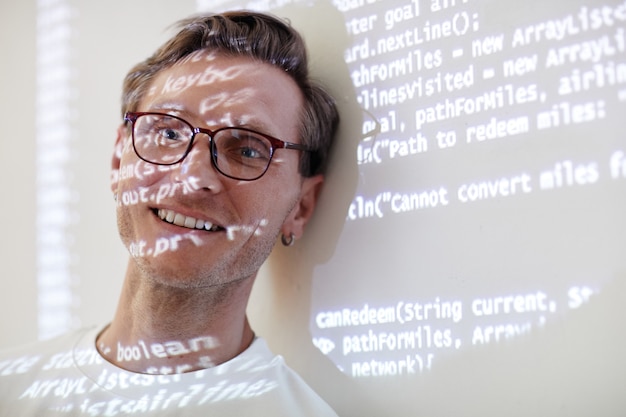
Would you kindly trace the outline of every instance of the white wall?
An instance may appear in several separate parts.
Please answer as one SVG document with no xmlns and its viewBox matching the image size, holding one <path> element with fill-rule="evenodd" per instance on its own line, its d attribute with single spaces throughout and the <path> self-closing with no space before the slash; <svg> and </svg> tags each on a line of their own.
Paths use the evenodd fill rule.
<svg viewBox="0 0 626 417">
<path fill-rule="evenodd" d="M 34 107 L 35 85 L 35 43 L 34 6 L 28 2 L 21 2 L 17 5 L 4 2 L 0 4 L 0 12 L 5 22 L 0 30 L 0 49 L 4 58 L 0 71 L 0 89 L 3 98 L 0 102 L 0 120 L 3 126 L 11 126 L 12 134 L 2 140 L 2 162 L 0 184 L 3 194 L 0 216 L 4 220 L 5 232 L 0 244 L 0 256 L 3 266 L 3 273 L 0 282 L 0 292 L 2 300 L 2 313 L 0 317 L 0 327 L 2 331 L 0 342 L 3 346 L 35 339 L 36 335 L 35 234 L 35 144 Z"/>
</svg>

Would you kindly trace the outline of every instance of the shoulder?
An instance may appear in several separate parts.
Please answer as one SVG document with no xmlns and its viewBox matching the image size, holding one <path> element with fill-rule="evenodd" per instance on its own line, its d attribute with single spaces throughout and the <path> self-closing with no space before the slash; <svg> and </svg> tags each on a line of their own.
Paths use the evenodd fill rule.
<svg viewBox="0 0 626 417">
<path fill-rule="evenodd" d="M 94 328 L 75 331 L 49 340 L 32 343 L 0 351 L 0 396 L 2 403 L 1 416 L 7 415 L 34 415 L 38 412 L 43 410 L 41 399 L 53 394 L 74 380 L 78 380 L 82 376 L 75 366 L 77 360 L 84 361 L 89 356 L 93 362 L 99 357 L 95 348 L 88 352 L 77 349 L 77 343 L 89 332 L 96 332 Z"/>
<path fill-rule="evenodd" d="M 263 396 L 269 405 L 276 407 L 275 414 L 266 414 L 270 415 L 301 416 L 336 416 L 336 414 L 326 402 L 294 371 L 286 364 L 282 356 L 273 354 L 268 347 L 264 339 L 258 337 L 251 347 L 240 355 L 237 360 L 251 365 L 250 369 L 255 376 L 252 380 L 265 381 Z"/>
<path fill-rule="evenodd" d="M 74 349 L 79 340 L 88 332 L 96 328 L 91 329 L 82 329 L 53 338 L 48 340 L 36 342 L 7 349 L 0 351 L 0 381 L 11 376 L 35 373 L 57 367 L 68 361 L 71 363 L 75 353 Z"/>
</svg>

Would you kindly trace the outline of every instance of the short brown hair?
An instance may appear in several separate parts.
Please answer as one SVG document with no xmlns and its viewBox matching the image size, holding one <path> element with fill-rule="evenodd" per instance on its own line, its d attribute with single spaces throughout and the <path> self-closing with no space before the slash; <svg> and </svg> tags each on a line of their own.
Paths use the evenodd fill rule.
<svg viewBox="0 0 626 417">
<path fill-rule="evenodd" d="M 335 102 L 325 89 L 311 79 L 309 75 L 307 54 L 304 42 L 300 34 L 287 23 L 271 15 L 247 11 L 234 11 L 221 14 L 199 15 L 179 21 L 176 26 L 180 28 L 179 32 L 161 47 L 150 57 L 132 68 L 124 80 L 122 100 L 122 115 L 129 111 L 136 111 L 138 105 L 148 90 L 152 81 L 158 72 L 169 67 L 195 51 L 204 50 L 212 50 L 227 55 L 246 56 L 280 68 L 295 81 L 303 94 L 304 100 L 300 124 L 300 139 L 302 144 L 312 148 L 314 152 L 303 152 L 299 170 L 301 174 L 306 177 L 322 173 L 326 164 L 330 148 L 338 126 L 339 117 Z"/>
</svg>

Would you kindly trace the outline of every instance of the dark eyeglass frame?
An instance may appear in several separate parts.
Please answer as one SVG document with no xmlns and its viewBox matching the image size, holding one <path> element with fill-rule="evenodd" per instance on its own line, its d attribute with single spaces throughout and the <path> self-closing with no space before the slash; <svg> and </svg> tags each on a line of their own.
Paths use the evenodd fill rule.
<svg viewBox="0 0 626 417">
<path fill-rule="evenodd" d="M 230 126 L 220 128 L 213 130 L 194 126 L 186 120 L 180 117 L 166 113 L 156 112 L 127 112 L 124 116 L 124 120 L 131 123 L 132 141 L 135 154 L 144 161 L 152 164 L 165 166 L 174 165 L 183 161 L 190 152 L 193 146 L 196 135 L 200 133 L 205 134 L 209 137 L 209 142 L 212 166 L 221 174 L 229 178 L 244 181 L 253 181 L 259 179 L 267 172 L 273 157 L 275 149 L 291 149 L 306 152 L 311 152 L 314 150 L 306 146 L 295 143 L 283 141 L 267 134 L 251 129 L 242 127 Z M 230 175 L 221 170 L 216 160 L 217 156 L 217 149 L 213 139 L 215 134 L 226 130 L 240 130 L 250 132 L 260 136 L 268 140 L 271 146 L 268 161 L 264 170 L 257 176 L 253 178 L 241 178 Z M 154 162 L 143 157 L 138 151 L 135 144 L 135 123 L 140 116 L 162 116 L 175 119 L 185 124 L 191 129 L 192 133 L 189 143 L 185 151 L 180 158 L 172 162 Z"/>
</svg>

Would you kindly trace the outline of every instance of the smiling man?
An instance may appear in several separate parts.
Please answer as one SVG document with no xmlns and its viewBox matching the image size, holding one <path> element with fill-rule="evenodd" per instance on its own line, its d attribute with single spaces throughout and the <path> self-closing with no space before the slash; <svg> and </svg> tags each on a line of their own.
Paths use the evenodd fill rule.
<svg viewBox="0 0 626 417">
<path fill-rule="evenodd" d="M 323 182 L 323 168 L 339 120 L 336 108 L 328 93 L 309 79 L 304 44 L 294 29 L 275 17 L 249 12 L 232 12 L 228 14 L 194 17 L 180 23 L 181 31 L 152 56 L 132 69 L 124 81 L 122 113 L 125 119 L 118 129 L 113 159 L 112 191 L 116 202 L 120 237 L 131 254 L 118 307 L 112 322 L 104 328 L 89 329 L 4 355 L 4 371 L 0 381 L 3 415 L 111 415 L 135 413 L 141 415 L 210 415 L 331 416 L 336 414 L 254 334 L 247 320 L 246 307 L 256 274 L 278 240 L 288 246 L 301 237 L 312 214 Z"/>
</svg>

